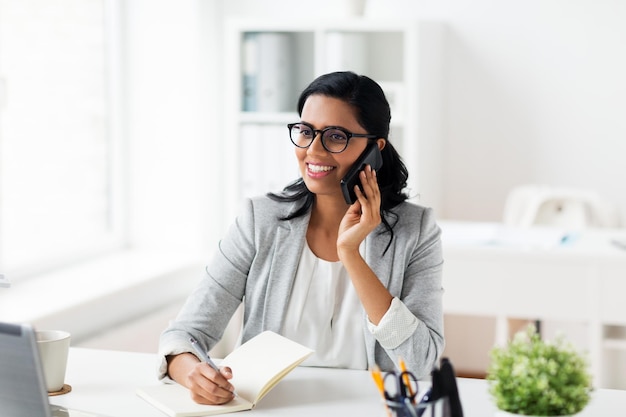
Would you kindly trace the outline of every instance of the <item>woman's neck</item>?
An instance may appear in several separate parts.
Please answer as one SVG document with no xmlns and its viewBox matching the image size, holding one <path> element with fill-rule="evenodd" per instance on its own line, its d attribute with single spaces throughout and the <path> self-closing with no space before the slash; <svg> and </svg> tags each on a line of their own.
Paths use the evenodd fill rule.
<svg viewBox="0 0 626 417">
<path fill-rule="evenodd" d="M 339 226 L 344 215 L 348 207 L 344 201 L 330 198 L 318 197 L 313 205 L 307 233 L 307 241 L 309 246 L 315 255 L 322 259 L 329 261 L 338 261 L 338 258 L 336 246 Z"/>
<path fill-rule="evenodd" d="M 338 199 L 327 196 L 317 196 L 312 206 L 311 219 L 308 227 L 313 227 L 318 229 L 325 230 L 336 235 L 341 221 L 346 213 L 348 206 L 343 199 Z"/>
</svg>

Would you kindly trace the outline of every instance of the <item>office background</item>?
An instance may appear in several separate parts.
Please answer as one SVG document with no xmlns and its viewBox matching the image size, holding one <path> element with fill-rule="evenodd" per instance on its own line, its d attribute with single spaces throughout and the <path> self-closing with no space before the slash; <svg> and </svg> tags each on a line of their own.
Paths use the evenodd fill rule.
<svg viewBox="0 0 626 417">
<path fill-rule="evenodd" d="M 626 212 L 626 196 L 618 192 L 626 176 L 626 169 L 620 161 L 626 150 L 626 122 L 623 116 L 626 106 L 626 82 L 622 75 L 626 67 L 626 53 L 621 46 L 626 38 L 626 31 L 621 24 L 626 14 L 626 3 L 619 1 L 472 1 L 381 1 L 366 1 L 365 13 L 372 16 L 402 18 L 410 17 L 443 22 L 447 28 L 444 51 L 444 157 L 441 162 L 445 179 L 443 217 L 476 220 L 500 220 L 507 191 L 518 184 L 535 183 L 591 188 L 612 199 Z M 227 15 L 274 16 L 294 3 L 287 1 L 232 1 L 224 4 Z M 335 2 L 322 1 L 301 11 L 297 19 L 315 19 L 332 13 Z"/>
<path fill-rule="evenodd" d="M 626 40 L 626 2 L 615 0 L 446 1 L 372 0 L 365 3 L 365 17 L 410 18 L 439 21 L 446 27 L 443 45 L 442 144 L 444 152 L 439 164 L 443 178 L 443 205 L 437 210 L 440 219 L 501 221 L 507 193 L 516 185 L 534 183 L 591 189 L 612 200 L 626 219 L 626 195 L 622 192 L 626 169 L 622 161 L 626 151 L 626 51 L 623 46 Z M 222 125 L 224 97 L 230 93 L 223 89 L 223 34 L 225 18 L 242 16 L 261 19 L 321 19 L 329 15 L 347 15 L 342 2 L 331 0 L 308 1 L 196 0 L 169 1 L 131 0 L 104 2 L 118 17 L 120 96 L 115 96 L 119 152 L 116 244 L 106 247 L 106 255 L 119 250 L 159 251 L 185 261 L 184 267 L 169 269 L 160 291 L 130 297 L 142 309 L 123 306 L 108 312 L 108 319 L 89 317 L 89 323 L 74 324 L 90 314 L 85 302 L 77 302 L 66 322 L 78 336 L 99 336 L 101 330 L 173 304 L 164 316 L 170 316 L 178 303 L 172 298 L 186 292 L 217 241 L 235 213 L 221 211 L 220 197 L 224 192 L 219 142 L 228 137 Z M 15 288 L 3 289 L 1 304 L 18 294 L 18 283 L 36 280 L 35 274 L 11 274 Z M 12 107 L 11 79 L 4 80 L 2 112 Z M 0 151 L 5 165 L 12 160 L 6 138 L 0 133 Z M 165 275 L 154 256 L 147 257 L 152 275 Z M 54 265 L 58 275 L 80 257 L 70 257 Z M 181 291 L 160 300 L 168 285 Z M 13 221 L 4 212 L 0 216 L 5 227 Z M 0 11 L 16 3 L 0 0 Z M 1 267 L 11 261 L 0 255 Z M 4 185 L 7 169 L 1 167 Z M 95 259 L 98 252 L 91 252 L 88 259 Z M 44 268 L 30 268 L 44 274 Z M 139 269 L 150 269 L 140 262 Z M 82 272 L 79 279 L 89 281 Z M 0 61 L 0 70 L 8 64 Z"/>
<path fill-rule="evenodd" d="M 531 183 L 592 189 L 614 202 L 624 217 L 626 213 L 626 195 L 620 192 L 626 173 L 622 158 L 626 150 L 626 121 L 623 116 L 626 106 L 626 81 L 622 75 L 626 67 L 626 54 L 621 46 L 626 38 L 626 31 L 621 24 L 626 13 L 626 4 L 619 1 L 479 1 L 475 2 L 451 1 L 392 1 L 368 2 L 365 12 L 378 17 L 410 17 L 440 21 L 445 23 L 443 121 L 443 160 L 439 161 L 444 179 L 444 204 L 439 213 L 440 218 L 496 221 L 501 220 L 507 193 L 517 185 Z M 203 95 L 188 76 L 193 71 L 209 92 L 219 88 L 219 52 L 206 57 L 207 72 L 198 75 L 197 57 L 192 50 L 185 57 L 179 48 L 190 40 L 199 43 L 197 35 L 206 34 L 204 49 L 219 51 L 219 35 L 224 17 L 249 16 L 261 19 L 319 19 L 333 12 L 336 2 L 323 1 L 295 6 L 293 1 L 228 1 L 219 6 L 190 2 L 186 15 L 179 4 L 173 11 L 164 3 L 145 5 L 154 17 L 148 20 L 139 2 L 134 5 L 138 17 L 134 32 L 145 44 L 136 48 L 141 51 L 142 68 L 149 67 L 151 75 L 142 70 L 133 73 L 138 112 L 151 116 L 149 103 L 159 97 L 174 131 L 179 128 L 178 120 L 189 120 L 188 112 L 174 108 L 184 103 L 176 97 L 181 91 L 191 95 L 204 109 L 188 105 L 189 109 L 207 117 L 193 122 L 204 130 L 195 132 L 212 138 L 212 127 L 219 127 L 219 100 L 209 101 L 207 97 L 218 97 L 229 92 Z M 161 25 L 185 27 L 178 39 Z M 150 88 L 150 78 L 159 85 L 158 92 Z M 218 75 L 206 79 L 201 76 L 212 72 Z M 206 17 L 199 20 L 197 6 Z M 287 11 L 298 8 L 297 17 Z M 199 212 L 198 222 L 205 217 Z"/>
</svg>

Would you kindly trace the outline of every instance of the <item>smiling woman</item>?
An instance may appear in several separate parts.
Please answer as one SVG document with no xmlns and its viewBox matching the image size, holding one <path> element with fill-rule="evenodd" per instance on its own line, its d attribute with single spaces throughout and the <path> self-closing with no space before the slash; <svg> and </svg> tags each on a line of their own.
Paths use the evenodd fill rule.
<svg viewBox="0 0 626 417">
<path fill-rule="evenodd" d="M 371 78 L 347 70 L 320 75 L 301 92 L 296 108 L 301 120 L 287 126 L 301 173 L 281 191 L 246 199 L 237 218 L 218 244 L 219 248 L 204 270 L 204 275 L 177 316 L 162 333 L 159 346 L 161 378 L 169 377 L 190 389 L 193 400 L 203 404 L 223 404 L 234 399 L 236 376 L 228 367 L 217 370 L 199 361 L 189 343 L 191 336 L 207 351 L 215 347 L 235 312 L 242 304 L 245 313 L 241 328 L 241 341 L 245 342 L 265 330 L 271 330 L 315 350 L 302 365 L 360 369 L 368 369 L 377 364 L 384 371 L 394 370 L 397 357 L 406 358 L 408 368 L 421 378 L 429 373 L 443 350 L 442 267 L 440 232 L 431 209 L 406 201 L 407 168 L 389 139 L 390 107 L 381 87 Z M 353 187 L 357 200 L 349 204 L 342 191 L 341 179 L 355 166 L 359 167 L 358 184 Z M 381 152 L 382 166 L 374 170 L 370 164 L 361 169 L 361 158 L 368 143 Z"/>
<path fill-rule="evenodd" d="M 52 4 L 44 0 L 24 2 L 0 1 L 0 77 L 5 88 L 0 117 L 0 194 L 0 265 L 12 280 L 121 245 L 120 191 L 115 180 L 119 166 L 116 142 L 117 118 L 114 110 L 117 99 L 116 54 L 113 31 L 117 14 L 114 0 L 77 0 Z"/>
</svg>

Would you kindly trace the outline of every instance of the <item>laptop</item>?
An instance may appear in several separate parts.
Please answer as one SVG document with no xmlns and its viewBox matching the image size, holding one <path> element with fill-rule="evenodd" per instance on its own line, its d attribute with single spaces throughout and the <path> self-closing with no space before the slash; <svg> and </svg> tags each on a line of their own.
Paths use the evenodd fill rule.
<svg viewBox="0 0 626 417">
<path fill-rule="evenodd" d="M 106 417 L 101 415 L 77 410 L 71 410 L 58 406 L 50 404 L 46 389 L 42 365 L 40 359 L 34 328 L 27 324 L 14 324 L 0 322 L 0 414 L 4 417 Z"/>
</svg>

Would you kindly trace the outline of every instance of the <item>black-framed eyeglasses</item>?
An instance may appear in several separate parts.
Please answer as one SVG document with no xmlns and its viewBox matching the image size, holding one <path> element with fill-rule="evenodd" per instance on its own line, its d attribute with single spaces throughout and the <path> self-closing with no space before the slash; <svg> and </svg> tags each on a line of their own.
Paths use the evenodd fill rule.
<svg viewBox="0 0 626 417">
<path fill-rule="evenodd" d="M 377 135 L 363 134 L 359 134 L 353 133 L 341 127 L 330 126 L 320 130 L 314 129 L 310 124 L 303 122 L 293 123 L 287 125 L 292 143 L 299 148 L 307 148 L 311 145 L 317 134 L 321 134 L 321 141 L 322 145 L 328 152 L 335 153 L 342 153 L 347 147 L 349 142 L 352 137 L 364 137 L 370 139 L 376 139 Z"/>
</svg>

